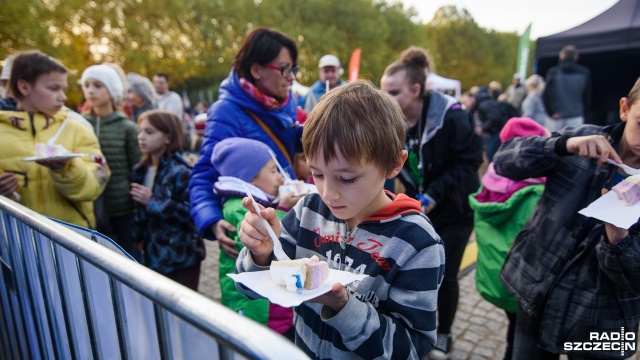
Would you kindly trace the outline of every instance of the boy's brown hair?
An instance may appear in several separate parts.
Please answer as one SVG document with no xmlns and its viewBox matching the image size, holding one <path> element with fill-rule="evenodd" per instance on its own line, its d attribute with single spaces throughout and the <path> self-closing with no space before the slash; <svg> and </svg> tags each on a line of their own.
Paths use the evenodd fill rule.
<svg viewBox="0 0 640 360">
<path fill-rule="evenodd" d="M 139 124 L 146 119 L 152 127 L 169 136 L 169 143 L 167 146 L 163 155 L 170 154 L 183 151 L 183 140 L 184 136 L 183 127 L 180 120 L 176 114 L 165 110 L 150 110 L 142 113 L 136 122 Z M 147 154 L 144 153 L 140 161 L 141 164 L 149 164 L 151 161 L 151 157 Z"/>
<path fill-rule="evenodd" d="M 59 72 L 65 74 L 70 71 L 57 60 L 37 50 L 29 50 L 18 53 L 13 61 L 9 83 L 12 94 L 17 100 L 21 100 L 25 97 L 20 91 L 17 83 L 21 80 L 33 85 L 37 80 L 40 75 L 47 74 L 53 72 Z"/>
<path fill-rule="evenodd" d="M 406 129 L 403 114 L 396 100 L 386 93 L 376 88 L 371 82 L 364 80 L 359 80 L 336 88 L 327 93 L 312 110 L 304 126 L 302 140 L 305 156 L 309 159 L 313 159 L 321 152 L 326 162 L 336 157 L 338 151 L 350 164 L 361 164 L 365 162 L 373 162 L 384 174 L 389 174 L 396 167 L 406 139 Z"/>
</svg>

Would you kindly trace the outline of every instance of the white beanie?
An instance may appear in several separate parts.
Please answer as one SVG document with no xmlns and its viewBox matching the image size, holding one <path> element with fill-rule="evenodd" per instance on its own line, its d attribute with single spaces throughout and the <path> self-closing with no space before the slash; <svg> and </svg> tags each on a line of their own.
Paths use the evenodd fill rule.
<svg viewBox="0 0 640 360">
<path fill-rule="evenodd" d="M 84 88 L 85 83 L 88 78 L 92 78 L 102 83 L 107 88 L 114 103 L 119 104 L 122 100 L 124 91 L 124 87 L 119 75 L 113 68 L 107 65 L 92 65 L 83 71 L 81 78 L 81 83 Z"/>
</svg>

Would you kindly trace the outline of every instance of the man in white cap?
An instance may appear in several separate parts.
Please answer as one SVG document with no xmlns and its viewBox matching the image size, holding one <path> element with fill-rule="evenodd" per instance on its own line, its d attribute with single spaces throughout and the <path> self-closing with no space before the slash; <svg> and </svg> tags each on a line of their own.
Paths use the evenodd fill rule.
<svg viewBox="0 0 640 360">
<path fill-rule="evenodd" d="M 329 90 L 335 87 L 347 83 L 340 80 L 340 76 L 344 73 L 339 60 L 335 55 L 328 54 L 321 57 L 318 65 L 319 69 L 319 79 L 310 87 L 309 91 L 305 97 L 300 100 L 300 105 L 308 114 L 319 101 L 320 97 L 326 93 Z"/>
</svg>

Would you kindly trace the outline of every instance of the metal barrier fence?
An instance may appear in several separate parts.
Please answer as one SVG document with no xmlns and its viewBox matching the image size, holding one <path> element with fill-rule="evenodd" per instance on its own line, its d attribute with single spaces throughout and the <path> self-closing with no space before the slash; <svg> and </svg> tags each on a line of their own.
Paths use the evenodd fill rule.
<svg viewBox="0 0 640 360">
<path fill-rule="evenodd" d="M 0 359 L 253 359 L 303 359 L 307 357 L 289 341 L 272 331 L 149 269 L 86 238 L 79 234 L 0 195 Z"/>
</svg>

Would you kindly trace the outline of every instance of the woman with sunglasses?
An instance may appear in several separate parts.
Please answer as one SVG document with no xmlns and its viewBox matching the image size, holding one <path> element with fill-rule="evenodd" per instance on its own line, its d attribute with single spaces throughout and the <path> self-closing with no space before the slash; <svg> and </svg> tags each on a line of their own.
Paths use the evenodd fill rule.
<svg viewBox="0 0 640 360">
<path fill-rule="evenodd" d="M 218 240 L 221 250 L 233 259 L 237 257 L 239 250 L 234 240 L 227 236 L 227 232 L 235 231 L 234 225 L 224 221 L 221 209 L 221 204 L 216 200 L 212 189 L 219 176 L 211 163 L 211 156 L 214 146 L 223 139 L 234 137 L 250 138 L 260 141 L 269 146 L 276 156 L 278 161 L 291 177 L 295 178 L 291 160 L 302 133 L 302 128 L 296 125 L 296 106 L 291 88 L 298 70 L 297 62 L 298 52 L 294 40 L 285 34 L 269 28 L 260 27 L 248 34 L 235 58 L 229 76 L 221 83 L 218 100 L 209 108 L 204 137 L 199 159 L 193 170 L 190 182 L 191 214 L 199 232 L 205 239 Z"/>
</svg>

